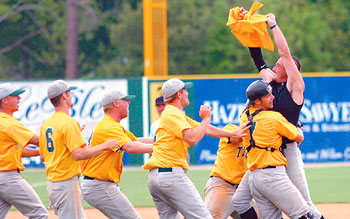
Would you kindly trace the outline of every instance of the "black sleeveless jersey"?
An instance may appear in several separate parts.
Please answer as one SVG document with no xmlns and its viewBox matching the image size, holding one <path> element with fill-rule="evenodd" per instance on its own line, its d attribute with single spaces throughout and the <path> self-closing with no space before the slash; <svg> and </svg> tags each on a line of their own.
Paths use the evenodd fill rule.
<svg viewBox="0 0 350 219">
<path fill-rule="evenodd" d="M 288 121 L 296 126 L 297 126 L 298 121 L 300 112 L 303 105 L 303 104 L 299 105 L 295 103 L 290 94 L 286 86 L 286 83 L 278 83 L 274 81 L 273 80 L 270 84 L 272 88 L 272 94 L 273 94 L 275 98 L 273 102 L 274 106 L 273 105 L 273 110 L 274 110 L 281 113 Z M 283 143 L 289 143 L 294 141 L 288 140 L 290 139 L 283 138 Z"/>
</svg>

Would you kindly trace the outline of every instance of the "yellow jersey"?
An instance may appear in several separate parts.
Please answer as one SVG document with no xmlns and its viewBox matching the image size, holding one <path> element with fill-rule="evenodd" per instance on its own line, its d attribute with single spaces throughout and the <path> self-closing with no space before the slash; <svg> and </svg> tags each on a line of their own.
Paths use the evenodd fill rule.
<svg viewBox="0 0 350 219">
<path fill-rule="evenodd" d="M 40 140 L 39 147 L 40 154 L 43 154 L 46 169 L 47 179 L 54 182 L 67 180 L 77 175 L 81 175 L 80 162 L 75 160 L 72 154 L 72 151 L 78 148 L 86 146 L 86 142 L 81 132 L 80 124 L 76 120 L 65 113 L 61 112 L 54 112 L 42 125 L 40 131 Z"/>
<path fill-rule="evenodd" d="M 247 164 L 249 170 L 253 170 L 257 168 L 264 168 L 268 166 L 276 166 L 283 165 L 287 167 L 287 161 L 285 157 L 279 150 L 282 143 L 282 136 L 286 137 L 291 140 L 293 140 L 297 137 L 298 131 L 296 127 L 285 119 L 279 112 L 269 110 L 265 110 L 260 112 L 253 117 L 253 123 L 252 127 L 253 131 L 253 138 L 257 146 L 266 148 L 273 148 L 276 150 L 274 152 L 263 149 L 256 148 L 252 148 L 248 154 Z M 249 142 L 250 136 L 249 134 L 243 138 L 243 145 L 247 148 L 250 144 Z M 242 124 L 248 120 L 245 110 L 241 117 L 240 123 Z M 249 110 L 250 114 L 253 114 L 259 108 L 250 107 Z"/>
<path fill-rule="evenodd" d="M 217 152 L 217 158 L 215 162 L 214 166 L 211 172 L 210 176 L 214 176 L 219 177 L 233 184 L 239 184 L 243 176 L 247 170 L 247 152 L 242 143 L 237 144 L 229 143 L 227 137 L 225 138 L 221 138 L 219 144 L 219 148 Z M 238 126 L 231 124 L 227 124 L 223 129 L 227 131 L 231 131 L 235 130 Z"/>
<path fill-rule="evenodd" d="M 82 164 L 83 171 L 83 175 L 87 176 L 101 180 L 110 181 L 117 183 L 120 182 L 120 177 L 122 173 L 123 166 L 122 159 L 124 152 L 120 151 L 117 152 L 118 148 L 114 148 L 116 149 L 103 151 L 102 153 L 92 158 L 83 161 Z M 90 147 L 94 147 L 95 146 L 103 143 L 110 139 L 116 139 L 121 147 L 127 143 L 133 141 L 138 141 L 134 134 L 127 130 L 125 130 L 121 124 L 108 115 L 105 115 L 99 122 L 95 127 L 92 137 Z"/>
<path fill-rule="evenodd" d="M 156 142 L 154 143 L 152 156 L 149 160 L 143 167 L 143 169 L 165 168 L 176 167 L 181 167 L 185 169 L 190 169 L 187 161 L 188 149 L 190 145 L 183 139 L 183 131 L 187 129 L 192 129 L 197 127 L 201 124 L 190 118 L 182 111 L 176 107 L 171 105 L 167 105 L 160 118 L 159 126 L 156 132 Z"/>
<path fill-rule="evenodd" d="M 28 143 L 36 134 L 32 131 L 26 128 L 20 121 L 16 120 L 13 116 L 6 113 L 0 113 L 0 171 L 5 171 L 18 170 L 23 171 L 25 168 L 21 160 L 22 156 L 22 152 L 23 148 L 27 146 Z"/>
</svg>

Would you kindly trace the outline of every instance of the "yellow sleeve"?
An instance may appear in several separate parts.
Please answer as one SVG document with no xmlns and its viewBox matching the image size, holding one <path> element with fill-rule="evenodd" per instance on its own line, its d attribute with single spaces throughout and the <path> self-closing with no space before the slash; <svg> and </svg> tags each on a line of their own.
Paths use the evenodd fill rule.
<svg viewBox="0 0 350 219">
<path fill-rule="evenodd" d="M 121 147 L 122 147 L 127 143 L 133 141 L 137 141 L 137 138 L 130 132 L 126 130 L 120 125 L 118 126 L 113 126 L 108 129 L 108 133 L 106 133 L 106 137 L 105 139 L 106 141 L 110 139 L 116 139 Z M 117 149 L 113 150 L 115 151 L 119 150 Z"/>
<path fill-rule="evenodd" d="M 188 121 L 192 128 L 197 128 L 200 124 L 200 123 L 196 121 L 189 117 L 187 117 L 187 121 Z"/>
<path fill-rule="evenodd" d="M 191 128 L 193 128 L 187 119 L 187 115 L 186 117 L 185 114 L 171 114 L 166 117 L 166 121 L 164 121 L 166 124 L 166 126 L 173 135 L 179 138 L 183 138 L 183 130 Z"/>
<path fill-rule="evenodd" d="M 23 147 L 25 147 L 28 143 L 36 134 L 32 131 L 26 128 L 23 124 L 18 121 L 16 121 L 7 127 L 6 131 L 9 136 L 17 143 Z"/>
<path fill-rule="evenodd" d="M 280 135 L 285 137 L 291 140 L 293 140 L 297 137 L 298 131 L 296 127 L 285 119 L 279 112 L 278 114 L 278 116 L 275 122 L 276 124 L 277 131 Z"/>
<path fill-rule="evenodd" d="M 64 126 L 63 135 L 64 140 L 66 145 L 70 152 L 78 148 L 86 145 L 86 142 L 81 132 L 81 129 L 79 124 L 76 120 L 72 118 L 72 122 L 71 123 Z"/>
</svg>

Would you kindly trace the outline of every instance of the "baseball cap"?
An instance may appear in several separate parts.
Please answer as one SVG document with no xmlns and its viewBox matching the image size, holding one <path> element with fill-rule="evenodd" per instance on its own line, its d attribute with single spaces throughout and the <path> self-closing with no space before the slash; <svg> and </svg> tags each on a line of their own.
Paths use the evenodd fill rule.
<svg viewBox="0 0 350 219">
<path fill-rule="evenodd" d="M 52 99 L 58 96 L 66 91 L 70 90 L 74 90 L 78 88 L 75 86 L 69 86 L 68 83 L 62 80 L 56 80 L 49 85 L 47 93 L 49 99 Z"/>
<path fill-rule="evenodd" d="M 156 98 L 155 103 L 155 105 L 161 105 L 161 104 L 165 105 L 164 99 L 163 96 L 159 96 L 161 97 Z"/>
<path fill-rule="evenodd" d="M 112 103 L 117 100 L 122 100 L 120 99 L 129 100 L 133 99 L 137 96 L 133 95 L 126 95 L 124 92 L 116 90 L 107 90 L 104 94 L 101 100 L 103 106 L 105 106 Z"/>
<path fill-rule="evenodd" d="M 162 94 L 165 99 L 166 99 L 177 93 L 180 90 L 184 88 L 187 89 L 192 87 L 192 82 L 188 82 L 184 83 L 184 82 L 177 78 L 173 78 L 168 80 L 163 84 L 162 89 Z"/>
<path fill-rule="evenodd" d="M 248 107 L 254 103 L 254 101 L 263 97 L 272 92 L 272 87 L 266 82 L 262 80 L 256 80 L 249 85 L 246 91 L 246 95 L 248 99 L 246 103 L 245 107 Z"/>
<path fill-rule="evenodd" d="M 11 83 L 5 83 L 0 85 L 0 99 L 1 99 L 8 96 L 17 96 L 23 93 L 24 92 L 26 91 L 22 89 L 15 89 L 12 85 Z"/>
</svg>

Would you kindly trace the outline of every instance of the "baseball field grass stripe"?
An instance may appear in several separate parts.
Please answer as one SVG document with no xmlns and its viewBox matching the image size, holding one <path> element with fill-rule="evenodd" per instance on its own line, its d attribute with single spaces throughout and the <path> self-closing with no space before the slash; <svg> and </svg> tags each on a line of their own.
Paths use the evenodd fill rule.
<svg viewBox="0 0 350 219">
<path fill-rule="evenodd" d="M 350 166 L 343 167 L 327 167 L 305 168 L 311 195 L 314 203 L 350 203 L 350 191 L 347 187 L 347 185 L 350 180 Z M 147 186 L 148 172 L 143 170 L 130 170 L 126 169 L 123 173 L 121 180 L 120 186 L 123 192 L 135 207 L 145 207 L 154 206 L 152 199 Z M 42 170 L 28 171 L 21 173 L 22 177 L 24 178 L 32 185 L 39 195 L 45 206 L 49 206 L 49 202 L 46 187 L 46 177 L 44 169 L 40 169 Z M 201 170 L 191 170 L 187 173 L 203 197 L 203 190 L 208 179 L 210 171 L 209 169 Z M 90 207 L 85 201 L 82 205 L 86 208 Z M 45 185 L 45 186 L 35 186 L 37 185 Z"/>
</svg>

